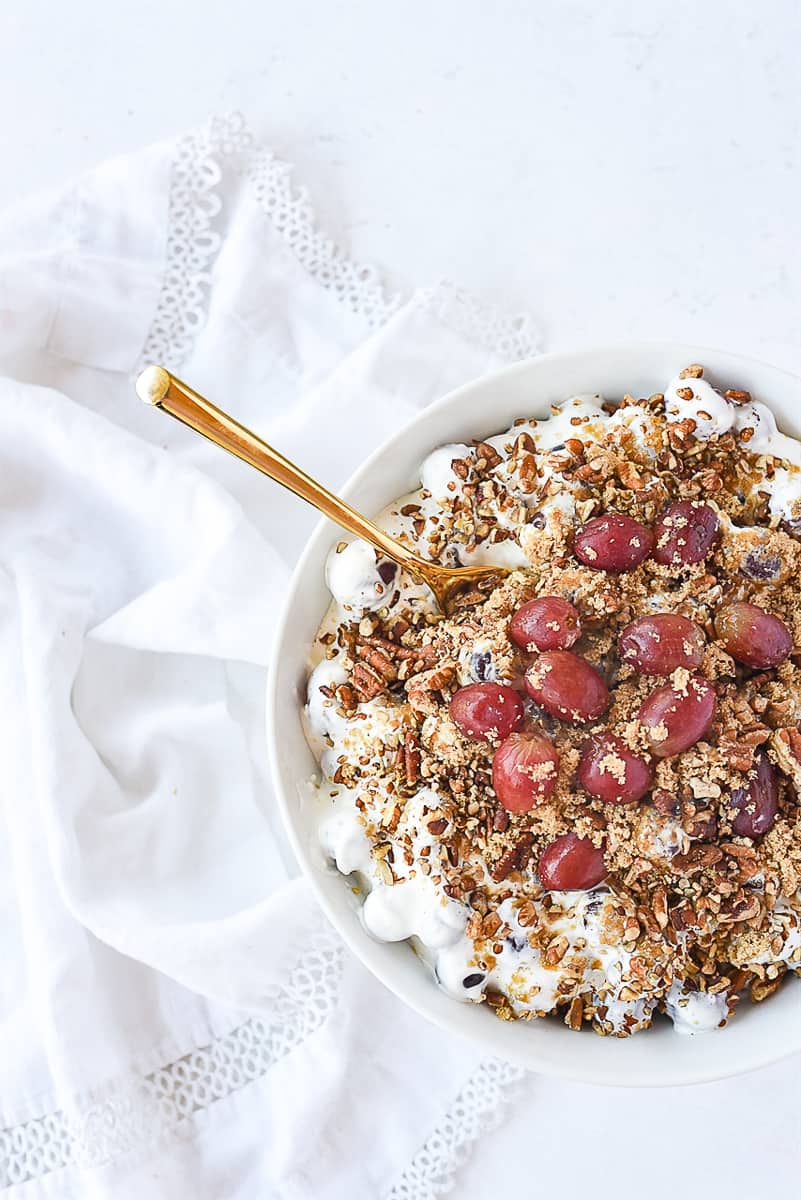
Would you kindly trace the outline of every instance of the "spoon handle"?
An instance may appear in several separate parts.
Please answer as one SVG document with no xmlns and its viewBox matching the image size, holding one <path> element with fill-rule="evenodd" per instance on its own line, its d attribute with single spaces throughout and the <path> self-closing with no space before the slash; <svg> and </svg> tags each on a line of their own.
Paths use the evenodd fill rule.
<svg viewBox="0 0 801 1200">
<path fill-rule="evenodd" d="M 256 435 L 161 366 L 150 366 L 142 372 L 136 382 L 136 391 L 141 400 L 164 411 L 305 500 L 332 521 L 415 573 L 419 560 L 412 552 L 295 465 Z"/>
</svg>

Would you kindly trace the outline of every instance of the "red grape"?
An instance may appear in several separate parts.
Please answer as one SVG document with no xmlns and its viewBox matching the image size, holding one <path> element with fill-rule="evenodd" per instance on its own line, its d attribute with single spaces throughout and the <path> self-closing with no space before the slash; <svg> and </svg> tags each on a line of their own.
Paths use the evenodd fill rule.
<svg viewBox="0 0 801 1200">
<path fill-rule="evenodd" d="M 610 803 L 629 803 L 641 799 L 651 788 L 655 773 L 650 762 L 632 752 L 620 737 L 608 732 L 591 736 L 584 745 L 577 775 L 579 783 L 590 794 Z"/>
<path fill-rule="evenodd" d="M 542 886 L 548 890 L 570 891 L 591 889 L 607 877 L 603 851 L 593 845 L 590 840 L 581 838 L 571 832 L 558 837 L 545 848 L 539 861 L 538 872 Z"/>
<path fill-rule="evenodd" d="M 715 631 L 725 650 L 739 662 L 754 669 L 763 669 L 775 667 L 785 661 L 793 651 L 793 638 L 786 624 L 779 618 L 756 605 L 742 601 L 736 601 L 724 606 L 715 617 Z"/>
<path fill-rule="evenodd" d="M 760 837 L 771 829 L 778 813 L 779 796 L 778 783 L 776 773 L 767 756 L 763 753 L 759 758 L 754 777 L 746 788 L 733 789 L 729 798 L 731 805 L 739 811 L 733 822 L 733 830 L 735 834 L 754 839 Z"/>
<path fill-rule="evenodd" d="M 578 611 L 569 601 L 559 596 L 543 596 L 522 605 L 512 616 L 509 628 L 511 641 L 528 652 L 567 649 L 575 643 L 580 635 L 580 621 Z"/>
<path fill-rule="evenodd" d="M 470 684 L 459 689 L 452 697 L 449 704 L 449 712 L 453 721 L 465 735 L 476 740 L 495 741 L 501 740 L 520 727 L 523 720 L 523 705 L 520 695 L 511 687 L 489 682 Z"/>
<path fill-rule="evenodd" d="M 557 650 L 541 654 L 529 668 L 525 677 L 525 688 L 530 697 L 541 707 L 552 716 L 580 723 L 595 720 L 606 711 L 610 700 L 608 688 L 600 673 L 585 659 L 571 651 Z"/>
<path fill-rule="evenodd" d="M 713 721 L 717 704 L 715 692 L 711 684 L 701 676 L 690 675 L 683 687 L 667 682 L 649 695 L 640 707 L 638 719 L 648 734 L 651 751 L 659 757 L 671 757 L 684 751 L 700 740 L 709 729 Z"/>
<path fill-rule="evenodd" d="M 670 504 L 661 513 L 655 524 L 656 543 L 653 553 L 654 560 L 663 565 L 682 566 L 699 563 L 704 560 L 712 548 L 719 534 L 720 524 L 716 511 L 704 502 L 686 500 Z"/>
<path fill-rule="evenodd" d="M 494 790 L 502 806 L 509 811 L 519 813 L 526 812 L 547 798 L 556 786 L 559 757 L 554 745 L 545 736 L 535 733 L 513 733 L 501 743 L 495 752 L 492 765 Z"/>
<path fill-rule="evenodd" d="M 629 517 L 616 513 L 608 514 L 590 519 L 576 534 L 573 547 L 575 556 L 585 565 L 591 568 L 616 573 L 631 572 L 650 556 L 654 545 L 654 535 L 648 527 Z"/>
<path fill-rule="evenodd" d="M 636 667 L 640 672 L 658 675 L 670 675 L 678 666 L 693 670 L 700 665 L 704 654 L 705 638 L 702 630 L 696 623 L 678 614 L 657 614 L 638 618 L 625 628 L 619 636 L 618 647 L 621 658 Z"/>
</svg>

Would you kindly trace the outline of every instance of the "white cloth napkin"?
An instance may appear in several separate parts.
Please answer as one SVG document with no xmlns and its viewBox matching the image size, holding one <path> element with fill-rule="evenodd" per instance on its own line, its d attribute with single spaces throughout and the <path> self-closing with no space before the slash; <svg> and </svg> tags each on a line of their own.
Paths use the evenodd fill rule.
<svg viewBox="0 0 801 1200">
<path fill-rule="evenodd" d="M 277 822 L 263 746 L 263 691 L 274 617 L 294 559 L 316 517 L 310 509 L 134 398 L 131 375 L 147 361 L 163 360 L 334 487 L 412 411 L 459 383 L 535 348 L 527 322 L 482 312 L 445 286 L 389 299 L 372 272 L 349 262 L 316 229 L 305 197 L 234 116 L 195 134 L 107 164 L 68 189 L 30 202 L 0 218 L 0 740 L 3 824 L 0 839 L 0 1179 L 13 1197 L 253 1199 L 437 1197 L 520 1073 L 433 1029 L 392 998 L 345 950 L 301 882 Z"/>
</svg>

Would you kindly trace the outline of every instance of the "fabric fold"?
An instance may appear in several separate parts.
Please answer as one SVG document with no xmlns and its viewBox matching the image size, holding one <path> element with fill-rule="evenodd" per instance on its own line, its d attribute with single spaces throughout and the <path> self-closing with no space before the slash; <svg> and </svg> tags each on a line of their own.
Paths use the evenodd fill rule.
<svg viewBox="0 0 801 1200">
<path fill-rule="evenodd" d="M 383 989 L 342 946 L 297 875 L 272 796 L 264 739 L 265 668 L 285 582 L 317 516 L 292 496 L 135 399 L 130 372 L 157 356 L 335 488 L 387 436 L 439 394 L 498 364 L 504 347 L 448 319 L 430 295 L 388 299 L 373 274 L 347 261 L 319 231 L 284 167 L 254 143 L 238 117 L 107 165 L 72 185 L 0 220 L 0 708 L 0 752 L 6 765 L 0 837 L 0 1065 L 0 1181 L 17 1197 L 229 1196 L 334 1199 L 346 1194 L 381 1196 L 400 1180 L 482 1066 L 478 1051 L 430 1028 Z M 353 1096 L 380 1097 L 380 1129 Z"/>
</svg>

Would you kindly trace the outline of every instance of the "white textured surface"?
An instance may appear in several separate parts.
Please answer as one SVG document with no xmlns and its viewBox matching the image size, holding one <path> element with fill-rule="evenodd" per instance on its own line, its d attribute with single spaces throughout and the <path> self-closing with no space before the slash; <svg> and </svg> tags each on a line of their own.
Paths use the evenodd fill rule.
<svg viewBox="0 0 801 1200">
<path fill-rule="evenodd" d="M 5 0 L 0 55 L 0 204 L 75 172 L 99 159 L 196 123 L 210 111 L 240 107 L 311 191 L 321 217 L 352 252 L 384 267 L 395 286 L 411 285 L 443 275 L 541 317 L 548 348 L 632 337 L 672 337 L 726 346 L 801 370 L 801 96 L 797 68 L 801 13 L 797 0 L 771 0 L 760 8 L 742 0 L 654 0 L 637 8 L 628 0 L 542 0 L 488 5 L 480 0 L 408 0 L 398 7 L 353 0 L 334 6 L 303 0 L 284 4 L 229 0 L 223 8 L 180 0 L 120 0 L 112 11 L 98 1 Z M 532 1192 L 544 1195 L 609 1197 L 644 1179 L 654 1200 L 693 1190 L 713 1162 L 716 1189 L 727 1196 L 784 1195 L 801 1168 L 801 1066 L 796 1059 L 749 1077 L 681 1092 L 613 1093 L 537 1079 L 507 1125 L 478 1152 L 460 1193 L 479 1199 Z"/>
</svg>

